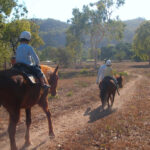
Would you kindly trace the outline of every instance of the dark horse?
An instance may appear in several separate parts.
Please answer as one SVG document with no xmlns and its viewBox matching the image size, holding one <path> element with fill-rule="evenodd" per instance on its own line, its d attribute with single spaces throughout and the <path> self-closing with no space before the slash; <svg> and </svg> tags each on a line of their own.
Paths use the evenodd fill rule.
<svg viewBox="0 0 150 150">
<path fill-rule="evenodd" d="M 31 107 L 37 104 L 41 107 L 46 114 L 47 116 L 49 128 L 49 133 L 50 137 L 54 137 L 54 134 L 51 120 L 51 116 L 50 112 L 48 108 L 48 97 L 49 89 L 46 89 L 46 90 L 42 88 L 40 83 L 35 83 L 33 84 L 26 75 L 22 73 L 15 70 L 9 69 L 10 70 L 0 71 L 0 106 L 4 106 L 7 110 L 9 114 L 9 123 L 8 130 L 11 150 L 17 150 L 16 142 L 15 140 L 16 126 L 19 120 L 20 114 L 20 109 L 24 107 L 26 114 L 26 125 L 27 127 L 25 137 L 25 144 L 26 146 L 30 145 L 30 137 L 29 130 L 31 123 Z M 54 84 L 54 81 L 56 74 L 58 67 L 56 67 L 53 73 L 53 79 L 50 84 Z M 53 87 L 52 85 L 50 86 Z"/>
<path fill-rule="evenodd" d="M 116 90 L 118 93 L 119 94 L 119 92 L 117 90 L 117 89 L 116 85 L 112 79 L 112 78 L 108 76 L 103 79 L 101 84 L 100 85 L 100 96 L 102 104 L 102 108 L 104 111 L 104 108 L 107 102 L 108 106 L 108 108 L 112 107 L 114 102 L 114 98 L 116 93 Z M 123 81 L 123 77 L 121 76 L 117 77 L 116 76 L 117 83 L 119 88 L 122 88 L 123 87 L 122 83 Z M 111 105 L 109 104 L 109 100 L 111 101 Z"/>
</svg>

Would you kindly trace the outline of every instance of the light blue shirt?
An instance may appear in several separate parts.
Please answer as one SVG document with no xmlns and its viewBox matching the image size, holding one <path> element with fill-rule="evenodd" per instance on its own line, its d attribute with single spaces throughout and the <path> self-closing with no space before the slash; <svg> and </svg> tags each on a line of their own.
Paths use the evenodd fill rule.
<svg viewBox="0 0 150 150">
<path fill-rule="evenodd" d="M 16 63 L 23 63 L 31 66 L 34 65 L 39 65 L 40 62 L 39 59 L 34 50 L 30 45 L 24 43 L 20 44 L 17 48 L 16 53 Z"/>
<path fill-rule="evenodd" d="M 98 73 L 96 83 L 99 84 L 100 82 L 101 81 L 102 81 L 104 77 L 104 73 L 106 68 L 106 64 L 102 64 L 104 65 L 101 65 L 98 71 Z"/>
</svg>

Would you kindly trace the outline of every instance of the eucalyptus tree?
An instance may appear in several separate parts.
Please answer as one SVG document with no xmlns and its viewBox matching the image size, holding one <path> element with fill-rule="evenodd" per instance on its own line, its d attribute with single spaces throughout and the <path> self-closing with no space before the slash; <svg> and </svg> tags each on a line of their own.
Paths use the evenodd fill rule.
<svg viewBox="0 0 150 150">
<path fill-rule="evenodd" d="M 1 65 L 1 64 L 5 62 L 6 64 L 6 60 L 10 58 L 11 53 L 9 43 L 7 39 L 6 41 L 4 37 L 5 35 L 6 27 L 9 20 L 10 16 L 13 16 L 15 14 L 20 14 L 21 10 L 22 8 L 23 12 L 25 12 L 27 11 L 25 7 L 23 6 L 25 5 L 20 5 L 17 0 L 0 0 L 0 67 Z M 22 17 L 24 13 L 21 13 L 20 17 L 21 15 Z M 12 13 L 13 11 L 13 15 Z"/>
<path fill-rule="evenodd" d="M 74 8 L 72 14 L 73 16 L 74 17 L 69 20 L 68 19 L 68 23 L 72 23 L 71 24 L 66 33 L 67 37 L 66 35 L 67 42 L 66 44 L 67 50 L 69 50 L 71 54 L 72 52 L 72 58 L 74 58 L 75 63 L 77 60 L 81 60 L 82 50 L 84 42 L 84 31 L 85 33 L 84 29 L 86 28 L 86 24 L 85 23 L 88 17 L 87 15 L 81 12 L 80 11 L 78 8 Z"/>
<path fill-rule="evenodd" d="M 17 1 L 15 0 L 0 0 L 0 13 L 1 19 L 10 15 L 11 12 L 14 7 L 17 6 Z"/>
<path fill-rule="evenodd" d="M 138 56 L 143 60 L 149 60 L 149 66 L 150 64 L 150 21 L 146 21 L 142 23 L 136 31 L 133 42 L 133 48 L 137 56 Z"/>
<path fill-rule="evenodd" d="M 70 43 L 67 45 L 73 45 L 73 47 L 79 46 L 82 42 L 83 45 L 85 40 L 85 35 L 88 35 L 90 38 L 90 47 L 94 57 L 95 61 L 95 66 L 96 68 L 98 51 L 100 46 L 100 43 L 103 39 L 105 37 L 112 39 L 116 39 L 118 40 L 122 38 L 125 25 L 120 21 L 118 17 L 113 18 L 112 16 L 114 11 L 124 4 L 126 0 L 99 0 L 99 1 L 95 3 L 91 3 L 90 5 L 84 6 L 83 7 L 82 11 L 79 11 L 79 9 L 74 9 L 73 12 L 73 17 L 70 21 L 71 25 L 68 31 L 71 33 L 67 40 Z M 75 52 L 77 49 L 76 47 Z"/>
<path fill-rule="evenodd" d="M 95 62 L 95 68 L 97 64 L 97 50 L 100 46 L 100 44 L 104 37 L 105 37 L 112 40 L 113 39 L 119 40 L 123 37 L 123 33 L 125 25 L 121 22 L 118 17 L 112 17 L 114 11 L 124 4 L 125 2 L 125 0 L 101 0 L 97 2 L 92 4 L 92 2 L 90 5 L 88 15 L 89 16 L 88 21 L 88 32 L 90 36 L 90 41 L 91 49 L 93 52 L 93 54 Z"/>
</svg>

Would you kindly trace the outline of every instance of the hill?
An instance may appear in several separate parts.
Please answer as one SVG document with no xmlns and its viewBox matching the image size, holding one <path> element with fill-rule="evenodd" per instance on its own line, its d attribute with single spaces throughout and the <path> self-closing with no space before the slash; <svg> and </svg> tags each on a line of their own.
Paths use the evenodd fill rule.
<svg viewBox="0 0 150 150">
<path fill-rule="evenodd" d="M 67 23 L 52 19 L 34 19 L 34 22 L 38 25 L 40 26 L 39 33 L 41 38 L 44 40 L 45 44 L 45 45 L 40 47 L 40 49 L 42 49 L 48 46 L 58 47 L 63 46 L 65 45 L 66 41 L 65 32 L 69 26 Z"/>
<path fill-rule="evenodd" d="M 65 46 L 66 40 L 65 32 L 69 26 L 67 23 L 52 19 L 34 19 L 35 23 L 39 25 L 40 27 L 39 32 L 42 39 L 44 40 L 45 44 L 45 45 L 40 47 L 40 49 L 42 49 L 48 46 L 58 47 Z M 126 25 L 124 34 L 124 38 L 123 41 L 129 43 L 131 43 L 132 42 L 135 31 L 142 22 L 146 20 L 143 18 L 136 18 L 136 19 L 124 21 L 124 22 Z M 107 43 L 105 42 L 104 42 L 105 44 Z"/>
<path fill-rule="evenodd" d="M 145 19 L 143 18 L 138 18 L 136 19 L 124 21 L 125 25 L 126 24 L 124 35 L 124 41 L 128 43 L 131 43 L 133 39 L 133 37 L 135 33 L 136 30 L 143 21 L 145 21 Z"/>
</svg>

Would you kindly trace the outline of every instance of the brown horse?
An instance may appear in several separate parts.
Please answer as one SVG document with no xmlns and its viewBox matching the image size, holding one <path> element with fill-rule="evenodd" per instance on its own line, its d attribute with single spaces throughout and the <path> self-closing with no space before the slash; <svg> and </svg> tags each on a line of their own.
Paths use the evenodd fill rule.
<svg viewBox="0 0 150 150">
<path fill-rule="evenodd" d="M 30 136 L 29 131 L 31 123 L 31 107 L 37 104 L 41 107 L 46 114 L 47 116 L 49 128 L 49 133 L 50 137 L 54 137 L 54 133 L 53 131 L 50 112 L 48 108 L 48 89 L 46 90 L 42 88 L 40 83 L 34 83 L 36 84 L 31 83 L 31 82 L 26 75 L 11 69 L 3 71 L 0 71 L 0 105 L 4 106 L 7 110 L 9 114 L 9 123 L 8 130 L 11 150 L 17 150 L 16 142 L 15 140 L 16 126 L 19 120 L 20 114 L 20 109 L 24 107 L 26 114 L 26 125 L 27 127 L 25 137 L 25 146 L 30 145 Z M 52 74 L 54 74 L 51 76 L 55 76 L 58 69 L 58 67 L 56 67 L 56 68 Z M 50 84 L 52 88 L 53 86 L 54 80 L 52 78 Z"/>
<path fill-rule="evenodd" d="M 104 108 L 107 102 L 108 105 L 108 108 L 112 107 L 113 105 L 116 92 L 117 91 L 118 93 L 119 95 L 119 92 L 117 90 L 117 86 L 116 85 L 112 79 L 113 78 L 106 76 L 108 77 L 105 77 L 102 81 L 101 85 L 100 86 L 100 96 L 102 104 L 102 108 L 104 111 Z M 117 83 L 119 88 L 122 88 L 123 87 L 122 83 L 123 81 L 123 77 L 121 76 L 117 77 L 116 76 Z M 109 104 L 109 100 L 111 101 L 111 105 Z"/>
</svg>

